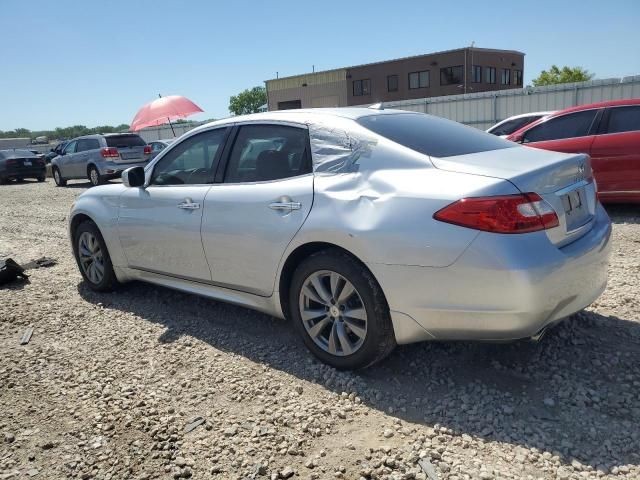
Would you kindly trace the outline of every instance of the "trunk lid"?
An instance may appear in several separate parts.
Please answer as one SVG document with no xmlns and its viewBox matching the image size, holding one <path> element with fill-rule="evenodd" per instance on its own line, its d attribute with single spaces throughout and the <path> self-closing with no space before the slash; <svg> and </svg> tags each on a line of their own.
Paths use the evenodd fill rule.
<svg viewBox="0 0 640 480">
<path fill-rule="evenodd" d="M 120 157 L 114 158 L 114 162 L 123 164 L 130 163 L 138 163 L 147 160 L 149 156 L 144 154 L 144 148 L 146 144 L 142 138 L 138 135 L 132 134 L 121 134 L 117 135 L 106 136 L 107 146 L 117 148 Z"/>
<path fill-rule="evenodd" d="M 534 192 L 541 196 L 555 210 L 559 220 L 559 226 L 546 231 L 549 238 L 555 245 L 562 246 L 576 240 L 589 231 L 592 227 L 597 201 L 595 185 L 593 181 L 589 155 L 583 154 L 570 154 L 553 152 L 527 147 L 516 147 L 445 158 L 430 158 L 436 168 L 455 172 L 499 178 L 509 181 L 524 193 Z"/>
</svg>

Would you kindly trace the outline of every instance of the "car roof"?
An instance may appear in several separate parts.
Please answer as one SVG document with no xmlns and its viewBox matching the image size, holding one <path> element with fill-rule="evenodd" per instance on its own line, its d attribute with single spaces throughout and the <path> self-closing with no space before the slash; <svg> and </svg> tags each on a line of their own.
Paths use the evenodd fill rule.
<svg viewBox="0 0 640 480">
<path fill-rule="evenodd" d="M 616 100 L 599 102 L 595 103 L 587 104 L 571 107 L 561 110 L 556 111 L 552 116 L 553 117 L 563 115 L 567 113 L 598 108 L 610 107 L 615 106 L 636 105 L 640 105 L 640 99 L 628 99 L 624 100 Z"/>
<path fill-rule="evenodd" d="M 418 114 L 420 113 L 403 110 L 389 109 L 374 109 L 366 107 L 341 107 L 339 108 L 320 108 L 281 110 L 265 112 L 236 116 L 214 121 L 198 127 L 198 129 L 216 125 L 232 124 L 240 122 L 261 121 L 279 121 L 299 123 L 310 123 L 331 117 L 338 117 L 356 120 L 363 117 L 375 115 L 396 114 Z"/>
</svg>

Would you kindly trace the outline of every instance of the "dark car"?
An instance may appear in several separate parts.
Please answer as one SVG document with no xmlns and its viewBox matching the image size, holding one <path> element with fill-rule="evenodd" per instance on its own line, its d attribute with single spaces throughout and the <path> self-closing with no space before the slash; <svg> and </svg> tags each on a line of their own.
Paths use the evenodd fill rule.
<svg viewBox="0 0 640 480">
<path fill-rule="evenodd" d="M 0 184 L 5 183 L 12 178 L 20 181 L 26 178 L 35 178 L 40 182 L 44 182 L 46 174 L 45 160 L 26 149 L 10 149 L 6 150 L 0 150 Z"/>
<path fill-rule="evenodd" d="M 52 149 L 47 153 L 45 155 L 45 159 L 46 163 L 50 163 L 52 159 L 59 155 L 61 155 L 63 151 L 65 146 L 67 145 L 68 141 L 65 140 L 60 142 Z"/>
</svg>

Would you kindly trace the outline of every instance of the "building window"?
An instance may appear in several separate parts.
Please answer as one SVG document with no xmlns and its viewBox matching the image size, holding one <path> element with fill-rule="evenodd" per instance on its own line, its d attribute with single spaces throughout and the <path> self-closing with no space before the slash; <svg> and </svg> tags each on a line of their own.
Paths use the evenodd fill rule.
<svg viewBox="0 0 640 480">
<path fill-rule="evenodd" d="M 387 86 L 388 92 L 394 92 L 398 91 L 398 75 L 390 75 L 388 76 L 387 77 Z"/>
<path fill-rule="evenodd" d="M 464 71 L 463 66 L 453 66 L 453 67 L 440 68 L 440 84 L 445 85 L 462 84 L 463 82 Z"/>
<path fill-rule="evenodd" d="M 364 79 L 362 80 L 357 80 L 353 81 L 353 96 L 364 96 L 370 94 L 370 79 Z"/>
<path fill-rule="evenodd" d="M 520 70 L 514 70 L 514 81 L 516 85 L 522 86 L 523 84 L 523 78 L 522 71 Z"/>
<path fill-rule="evenodd" d="M 495 84 L 496 82 L 496 68 L 492 67 L 486 67 L 486 82 L 490 84 Z"/>
<path fill-rule="evenodd" d="M 482 81 L 482 67 L 480 66 L 474 65 L 472 68 L 472 82 L 475 83 L 481 83 Z"/>
<path fill-rule="evenodd" d="M 409 73 L 409 89 L 425 88 L 429 86 L 429 71 L 421 71 L 419 72 L 415 72 Z"/>
<path fill-rule="evenodd" d="M 505 85 L 509 85 L 511 82 L 511 70 L 509 69 L 503 69 L 502 71 L 501 80 L 501 84 Z"/>
</svg>

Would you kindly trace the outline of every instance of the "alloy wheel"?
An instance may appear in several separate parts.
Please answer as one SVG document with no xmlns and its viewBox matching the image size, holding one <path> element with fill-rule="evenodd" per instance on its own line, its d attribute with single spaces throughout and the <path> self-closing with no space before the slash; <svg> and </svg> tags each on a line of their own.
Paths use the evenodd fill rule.
<svg viewBox="0 0 640 480">
<path fill-rule="evenodd" d="M 90 171 L 90 179 L 91 183 L 95 186 L 99 185 L 99 175 L 96 169 L 94 168 L 93 167 Z"/>
<path fill-rule="evenodd" d="M 362 298 L 351 282 L 343 276 L 330 270 L 324 270 L 311 273 L 304 282 L 299 297 L 299 306 L 302 322 L 310 338 L 327 353 L 337 356 L 345 356 L 353 354 L 360 349 L 364 342 L 367 332 L 367 314 Z"/>
<path fill-rule="evenodd" d="M 89 232 L 84 232 L 79 236 L 78 243 L 78 255 L 82 269 L 86 276 L 92 283 L 96 285 L 103 281 L 105 270 L 103 253 L 97 238 Z"/>
<path fill-rule="evenodd" d="M 60 185 L 61 181 L 59 170 L 56 167 L 53 172 L 55 183 L 58 185 Z"/>
</svg>

